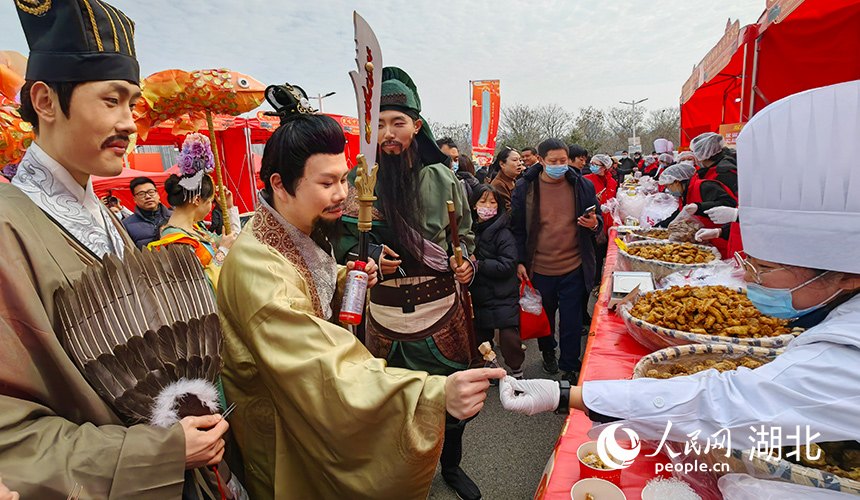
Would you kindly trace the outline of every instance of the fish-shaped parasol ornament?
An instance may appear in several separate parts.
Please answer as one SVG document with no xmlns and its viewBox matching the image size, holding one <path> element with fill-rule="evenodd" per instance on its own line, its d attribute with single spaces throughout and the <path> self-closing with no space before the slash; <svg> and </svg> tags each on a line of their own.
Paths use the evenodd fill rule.
<svg viewBox="0 0 860 500">
<path fill-rule="evenodd" d="M 219 201 L 222 208 L 226 208 L 226 195 L 212 117 L 214 113 L 234 116 L 250 111 L 261 105 L 265 98 L 265 86 L 253 78 L 224 69 L 208 69 L 189 72 L 178 70 L 167 70 L 156 73 L 143 80 L 141 85 L 142 95 L 134 111 L 138 135 L 145 140 L 150 129 L 167 120 L 177 120 L 173 133 L 197 132 L 205 124 L 208 128 L 215 160 L 217 182 L 219 189 Z M 224 233 L 230 234 L 229 214 L 224 209 Z"/>
</svg>

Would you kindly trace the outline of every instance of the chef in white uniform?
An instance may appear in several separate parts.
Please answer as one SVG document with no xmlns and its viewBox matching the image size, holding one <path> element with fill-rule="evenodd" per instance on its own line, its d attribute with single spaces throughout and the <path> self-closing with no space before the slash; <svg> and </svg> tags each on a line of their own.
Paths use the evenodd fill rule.
<svg viewBox="0 0 860 500">
<path fill-rule="evenodd" d="M 860 227 L 860 80 L 802 92 L 779 101 L 762 110 L 747 124 L 737 140 L 741 231 L 748 258 L 744 263 L 749 299 L 764 313 L 785 318 L 799 318 L 810 328 L 792 341 L 777 359 L 759 368 L 720 373 L 714 370 L 666 380 L 648 379 L 585 382 L 582 386 L 562 389 L 557 381 L 504 379 L 500 387 L 503 407 L 529 414 L 569 407 L 585 411 L 596 421 L 616 420 L 637 432 L 642 439 L 661 440 L 670 420 L 669 440 L 683 442 L 696 430 L 704 437 L 728 428 L 734 448 L 749 449 L 757 436 L 751 427 L 781 427 L 783 437 L 809 426 L 814 442 L 860 440 Z"/>
</svg>

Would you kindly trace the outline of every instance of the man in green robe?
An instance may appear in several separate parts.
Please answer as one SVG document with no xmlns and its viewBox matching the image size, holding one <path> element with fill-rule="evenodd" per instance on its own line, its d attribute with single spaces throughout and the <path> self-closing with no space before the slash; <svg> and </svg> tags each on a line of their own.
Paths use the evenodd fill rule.
<svg viewBox="0 0 860 500">
<path fill-rule="evenodd" d="M 61 324 L 53 299 L 55 290 L 78 279 L 87 267 L 109 253 L 120 255 L 135 248 L 119 221 L 99 201 L 92 191 L 91 175 L 112 176 L 121 173 L 129 135 L 135 131 L 131 110 L 140 95 L 138 64 L 134 56 L 133 23 L 120 11 L 103 2 L 53 1 L 15 3 L 31 49 L 25 84 L 21 93 L 21 116 L 35 126 L 36 138 L 21 162 L 12 183 L 0 185 L 0 379 L 0 472 L 4 483 L 27 499 L 65 499 L 76 483 L 83 485 L 84 497 L 104 499 L 180 499 L 186 470 L 221 461 L 225 420 L 206 433 L 202 429 L 214 426 L 219 417 L 190 417 L 168 429 L 146 425 L 124 426 L 119 414 L 96 393 L 69 358 L 59 340 Z"/>
<path fill-rule="evenodd" d="M 365 342 L 372 354 L 387 360 L 389 365 L 441 375 L 447 375 L 468 368 L 475 355 L 471 349 L 466 317 L 458 296 L 459 287 L 471 282 L 474 275 L 473 262 L 467 258 L 474 249 L 471 212 L 462 187 L 449 166 L 451 159 L 439 149 L 428 126 L 420 116 L 421 106 L 416 87 L 410 77 L 399 68 L 385 67 L 382 76 L 378 142 L 380 149 L 370 253 L 379 263 L 383 281 L 369 293 L 370 302 L 366 321 Z M 481 498 L 480 491 L 460 467 L 464 422 L 448 415 L 441 458 L 441 470 L 444 480 L 464 499 L 475 500 Z M 357 204 L 355 189 L 351 188 L 343 219 L 347 234 L 342 238 L 339 258 L 344 259 L 358 253 Z M 451 231 L 457 231 L 466 260 L 459 268 L 453 260 Z M 457 227 L 451 227 L 446 203 L 449 199 L 455 204 Z M 355 172 L 351 172 L 350 181 L 354 186 Z"/>
</svg>

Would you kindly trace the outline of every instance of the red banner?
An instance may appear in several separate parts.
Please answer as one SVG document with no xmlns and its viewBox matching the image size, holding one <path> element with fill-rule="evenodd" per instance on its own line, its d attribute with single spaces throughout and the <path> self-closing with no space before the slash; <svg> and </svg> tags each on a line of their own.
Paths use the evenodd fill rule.
<svg viewBox="0 0 860 500">
<path fill-rule="evenodd" d="M 485 80 L 483 81 L 471 81 L 471 114 L 472 148 L 473 159 L 477 167 L 488 165 L 492 162 L 495 150 L 500 116 L 500 80 Z"/>
</svg>

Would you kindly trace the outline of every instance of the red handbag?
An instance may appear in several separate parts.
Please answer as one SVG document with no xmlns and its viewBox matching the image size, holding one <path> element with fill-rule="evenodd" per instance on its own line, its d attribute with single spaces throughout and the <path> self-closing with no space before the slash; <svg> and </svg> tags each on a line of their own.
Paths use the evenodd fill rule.
<svg viewBox="0 0 860 500">
<path fill-rule="evenodd" d="M 522 340 L 537 338 L 547 336 L 551 334 L 550 325 L 549 320 L 545 311 L 542 306 L 539 314 L 532 314 L 525 311 L 520 306 L 520 335 Z M 525 291 L 525 287 L 527 284 L 532 293 L 539 296 L 539 293 L 535 290 L 530 281 L 521 282 L 520 293 L 521 299 Z"/>
</svg>

